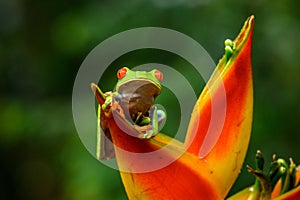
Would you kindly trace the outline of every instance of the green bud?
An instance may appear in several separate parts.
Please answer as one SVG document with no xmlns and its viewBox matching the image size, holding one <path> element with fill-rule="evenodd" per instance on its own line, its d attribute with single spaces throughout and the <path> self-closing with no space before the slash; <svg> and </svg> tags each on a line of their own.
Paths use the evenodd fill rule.
<svg viewBox="0 0 300 200">
<path fill-rule="evenodd" d="M 233 48 L 233 41 L 229 39 L 226 39 L 224 42 L 225 46 L 229 46 L 229 47 Z"/>
<path fill-rule="evenodd" d="M 256 165 L 256 169 L 261 170 L 265 169 L 264 168 L 264 165 L 265 161 L 261 151 L 259 150 L 257 150 L 255 160 Z"/>
</svg>

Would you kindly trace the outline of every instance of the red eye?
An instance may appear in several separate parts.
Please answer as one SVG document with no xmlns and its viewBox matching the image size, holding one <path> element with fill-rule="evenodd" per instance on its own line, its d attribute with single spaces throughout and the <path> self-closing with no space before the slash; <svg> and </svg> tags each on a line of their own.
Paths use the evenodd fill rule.
<svg viewBox="0 0 300 200">
<path fill-rule="evenodd" d="M 158 70 L 156 70 L 155 69 L 154 74 L 158 81 L 162 82 L 163 78 L 163 73 Z"/>
<path fill-rule="evenodd" d="M 122 67 L 124 68 L 119 69 L 117 73 L 117 77 L 119 80 L 123 78 L 123 76 L 124 78 L 127 72 L 127 68 L 126 67 Z"/>
</svg>

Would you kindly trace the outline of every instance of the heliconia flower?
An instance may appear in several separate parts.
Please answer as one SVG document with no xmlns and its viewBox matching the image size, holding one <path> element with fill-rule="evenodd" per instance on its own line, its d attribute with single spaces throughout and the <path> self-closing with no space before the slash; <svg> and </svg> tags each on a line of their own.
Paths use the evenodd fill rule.
<svg viewBox="0 0 300 200">
<path fill-rule="evenodd" d="M 256 178 L 254 185 L 251 186 L 244 189 L 227 199 L 230 200 L 268 200 L 272 199 L 281 200 L 293 200 L 300 199 L 300 166 L 297 167 L 291 158 L 289 164 L 282 158 L 277 159 L 275 155 L 273 155 L 273 160 L 271 163 L 267 173 L 264 170 L 264 159 L 261 152 L 258 150 L 256 154 L 256 170 L 248 166 L 248 171 L 254 174 Z"/>
<path fill-rule="evenodd" d="M 150 139 L 141 139 L 136 136 L 136 130 L 127 123 L 117 111 L 111 108 L 114 117 L 110 117 L 101 110 L 101 121 L 110 131 L 115 150 L 116 159 L 119 167 L 122 180 L 129 199 L 148 199 L 152 200 L 163 199 L 199 199 L 212 200 L 224 199 L 238 175 L 242 166 L 248 146 L 252 123 L 253 97 L 251 55 L 252 35 L 255 17 L 251 16 L 246 21 L 240 33 L 234 41 L 227 41 L 225 54 L 218 64 L 215 70 L 195 105 L 187 132 L 185 142 L 183 143 L 160 133 Z M 92 88 L 100 105 L 104 103 L 104 95 L 96 85 L 92 84 Z M 160 163 L 167 163 L 161 168 Z"/>
</svg>

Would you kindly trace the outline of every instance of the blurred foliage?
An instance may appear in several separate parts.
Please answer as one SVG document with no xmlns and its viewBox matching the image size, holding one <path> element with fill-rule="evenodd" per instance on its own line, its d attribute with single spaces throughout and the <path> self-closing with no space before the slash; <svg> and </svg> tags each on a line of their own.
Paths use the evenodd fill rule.
<svg viewBox="0 0 300 200">
<path fill-rule="evenodd" d="M 251 143 L 245 163 L 253 164 L 253 154 L 260 148 L 268 159 L 274 153 L 285 158 L 292 156 L 296 163 L 300 163 L 300 153 L 299 148 L 300 136 L 298 128 L 300 116 L 300 86 L 299 82 L 300 66 L 298 59 L 300 48 L 300 22 L 299 1 L 293 0 L 282 1 L 278 0 L 270 1 L 263 0 L 243 1 L 231 0 L 227 1 L 207 0 L 170 0 L 92 1 L 74 0 L 70 1 L 2 0 L 0 4 L 0 103 L 1 107 L 0 118 L 0 151 L 2 159 L 0 167 L 0 199 L 127 199 L 118 172 L 98 163 L 87 151 L 80 141 L 73 123 L 71 107 L 72 86 L 78 69 L 85 57 L 94 47 L 107 38 L 122 31 L 138 27 L 153 26 L 169 28 L 185 33 L 200 43 L 210 54 L 216 63 L 223 54 L 223 41 L 227 38 L 234 39 L 246 18 L 253 13 L 256 17 L 253 43 L 253 66 L 255 97 L 253 131 Z M 193 81 L 198 79 L 189 68 L 189 64 L 173 55 L 163 52 L 138 51 L 128 55 L 125 65 L 135 65 L 150 62 L 159 62 L 176 68 Z M 106 74 L 101 85 L 106 90 L 110 90 L 115 80 L 115 71 L 123 61 L 121 57 Z M 244 168 L 238 180 L 231 192 L 234 192 L 252 183 L 254 179 Z M 201 79 L 201 84 L 192 85 L 199 95 L 204 84 Z M 167 97 L 161 102 L 172 103 Z M 174 114 L 179 109 L 175 105 Z"/>
</svg>

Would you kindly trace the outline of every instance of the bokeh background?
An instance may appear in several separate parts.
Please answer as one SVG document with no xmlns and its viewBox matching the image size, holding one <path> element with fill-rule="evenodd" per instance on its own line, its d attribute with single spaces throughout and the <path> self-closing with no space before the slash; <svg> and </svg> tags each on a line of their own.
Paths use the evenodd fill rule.
<svg viewBox="0 0 300 200">
<path fill-rule="evenodd" d="M 77 72 L 83 60 L 94 47 L 107 38 L 122 31 L 138 27 L 155 26 L 177 30 L 195 39 L 207 50 L 216 63 L 223 54 L 223 41 L 227 38 L 233 39 L 238 33 L 247 17 L 254 13 L 256 18 L 253 42 L 253 60 L 254 90 L 255 94 L 253 132 L 245 164 L 254 165 L 253 160 L 256 150 L 261 148 L 268 163 L 273 153 L 284 158 L 294 157 L 295 162 L 300 163 L 300 134 L 299 130 L 300 108 L 299 104 L 300 96 L 300 66 L 299 62 L 300 42 L 300 22 L 299 1 L 261 0 L 244 1 L 190 0 L 168 0 L 94 1 L 74 0 L 68 1 L 0 0 L 0 153 L 1 157 L 0 172 L 0 199 L 127 199 L 118 171 L 109 168 L 101 164 L 91 156 L 82 144 L 77 134 L 72 117 L 71 98 L 73 83 Z M 123 65 L 133 66 L 149 62 L 163 63 L 184 72 L 186 77 L 193 79 L 193 71 L 188 70 L 191 66 L 177 56 L 161 51 L 145 50 L 130 53 L 117 60 L 107 71 L 100 81 L 104 90 L 110 90 L 116 81 L 115 75 L 116 69 Z M 244 166 L 238 179 L 231 192 L 232 193 L 253 183 L 254 179 L 246 170 Z M 195 90 L 199 95 L 204 84 L 192 79 Z M 159 100 L 172 105 L 173 100 L 166 95 Z M 176 102 L 173 111 L 175 116 L 178 109 Z M 172 125 L 169 121 L 167 131 L 172 131 Z"/>
</svg>

